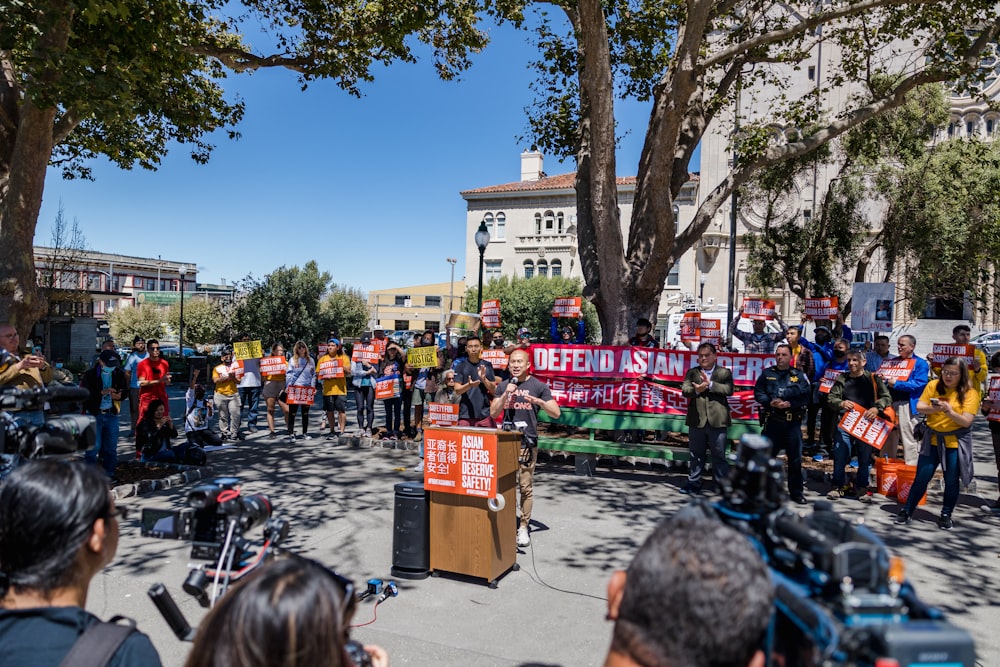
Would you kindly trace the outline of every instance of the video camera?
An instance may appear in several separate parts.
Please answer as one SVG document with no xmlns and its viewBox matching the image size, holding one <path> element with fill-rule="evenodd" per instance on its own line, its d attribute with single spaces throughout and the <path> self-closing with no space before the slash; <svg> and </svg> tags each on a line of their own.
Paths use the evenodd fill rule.
<svg viewBox="0 0 1000 667">
<path fill-rule="evenodd" d="M 911 585 L 904 579 L 902 558 L 891 557 L 885 544 L 866 526 L 839 516 L 828 501 L 815 502 L 812 514 L 802 514 L 785 507 L 786 496 L 782 463 L 770 457 L 771 443 L 763 436 L 747 435 L 742 438 L 728 479 L 723 484 L 723 500 L 694 506 L 744 534 L 758 546 L 771 571 L 776 590 L 775 612 L 768 636 L 768 663 L 794 667 L 848 665 L 853 667 L 938 665 L 975 666 L 975 645 L 969 633 L 945 621 L 942 613 L 920 601 Z"/>
<path fill-rule="evenodd" d="M 49 404 L 57 405 L 78 404 L 89 396 L 87 390 L 81 388 L 53 386 L 22 389 L 8 387 L 0 390 L 0 481 L 17 467 L 21 460 L 52 456 L 67 455 L 92 448 L 96 441 L 95 419 L 90 415 L 70 414 L 59 416 L 46 416 L 40 425 L 23 417 L 19 412 L 41 412 Z"/>
</svg>

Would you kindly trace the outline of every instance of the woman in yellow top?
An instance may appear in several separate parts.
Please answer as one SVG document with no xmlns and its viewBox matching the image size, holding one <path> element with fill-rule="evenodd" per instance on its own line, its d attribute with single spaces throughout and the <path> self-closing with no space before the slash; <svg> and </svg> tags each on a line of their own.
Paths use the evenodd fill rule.
<svg viewBox="0 0 1000 667">
<path fill-rule="evenodd" d="M 269 436 L 276 437 L 274 414 L 275 406 L 279 406 L 284 416 L 286 428 L 289 424 L 288 406 L 282 399 L 281 395 L 285 388 L 287 366 L 283 365 L 281 372 L 262 376 L 264 382 L 261 396 L 265 399 L 267 408 L 266 414 L 269 430 Z M 285 351 L 282 343 L 274 343 L 271 349 L 271 356 L 285 357 Z"/>
<path fill-rule="evenodd" d="M 938 522 L 939 527 L 947 530 L 953 527 L 952 513 L 958 499 L 961 482 L 968 484 L 972 478 L 972 454 L 971 425 L 980 406 L 980 391 L 971 383 L 966 363 L 961 358 L 949 357 L 942 366 L 939 378 L 928 383 L 917 403 L 917 412 L 926 416 L 927 429 L 922 440 L 915 479 L 906 503 L 897 516 L 896 523 L 902 524 L 909 523 L 917 504 L 922 497 L 939 464 L 943 468 L 945 487 L 941 516 Z"/>
</svg>

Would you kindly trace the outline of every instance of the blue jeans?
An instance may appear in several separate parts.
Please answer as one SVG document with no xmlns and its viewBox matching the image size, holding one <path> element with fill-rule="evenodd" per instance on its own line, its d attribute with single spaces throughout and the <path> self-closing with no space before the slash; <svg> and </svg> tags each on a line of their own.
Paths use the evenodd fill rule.
<svg viewBox="0 0 1000 667">
<path fill-rule="evenodd" d="M 247 420 L 248 426 L 252 426 L 256 427 L 258 419 L 258 409 L 262 388 L 259 386 L 255 387 L 239 387 L 238 391 L 240 398 L 241 408 L 248 405 L 248 411 Z M 238 423 L 236 427 L 238 431 Z"/>
<path fill-rule="evenodd" d="M 846 476 L 845 469 L 851 459 L 852 443 L 857 446 L 858 454 L 858 467 L 855 488 L 859 490 L 867 489 L 869 478 L 872 447 L 865 443 L 850 436 L 838 427 L 834 433 L 832 457 L 833 457 L 833 468 L 832 483 L 834 487 L 843 487 L 846 483 Z"/>
<path fill-rule="evenodd" d="M 915 480 L 911 488 L 905 507 L 908 513 L 912 515 L 927 489 L 928 485 L 941 461 L 941 448 L 933 446 L 929 455 L 919 455 Z M 958 448 L 946 448 L 943 461 L 945 488 L 941 515 L 950 515 L 957 503 L 960 490 L 960 472 L 958 458 Z"/>
<path fill-rule="evenodd" d="M 108 477 L 114 477 L 117 463 L 117 453 L 120 422 L 118 414 L 103 413 L 95 415 L 96 425 L 96 442 L 94 447 L 85 454 L 85 461 L 96 464 L 99 460 Z"/>
<path fill-rule="evenodd" d="M 363 385 L 359 387 L 355 387 L 355 397 L 357 413 L 358 429 L 371 429 L 374 421 L 374 403 L 375 399 L 374 392 L 374 387 L 369 385 Z"/>
</svg>

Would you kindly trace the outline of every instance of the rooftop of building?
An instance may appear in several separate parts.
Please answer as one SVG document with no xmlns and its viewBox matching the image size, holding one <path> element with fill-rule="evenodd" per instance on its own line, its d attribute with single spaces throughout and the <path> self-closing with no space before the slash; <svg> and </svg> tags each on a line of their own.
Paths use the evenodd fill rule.
<svg viewBox="0 0 1000 667">
<path fill-rule="evenodd" d="M 575 185 L 576 171 L 563 174 L 543 177 L 535 180 L 524 180 L 462 191 L 461 195 L 471 195 L 497 193 L 524 192 L 573 189 Z M 637 176 L 616 177 L 616 183 L 619 187 L 624 186 L 636 186 Z M 697 182 L 700 178 L 700 173 L 694 172 L 689 174 L 689 181 Z"/>
</svg>

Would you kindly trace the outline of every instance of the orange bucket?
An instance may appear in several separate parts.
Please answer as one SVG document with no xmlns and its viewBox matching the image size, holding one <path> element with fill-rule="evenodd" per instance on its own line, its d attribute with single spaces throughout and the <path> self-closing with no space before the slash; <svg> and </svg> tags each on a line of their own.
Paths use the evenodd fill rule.
<svg viewBox="0 0 1000 667">
<path fill-rule="evenodd" d="M 912 486 L 916 476 L 916 466 L 912 466 L 903 464 L 896 465 L 897 485 L 897 499 L 900 504 L 906 503 Z M 926 505 L 927 501 L 926 491 L 918 503 L 918 506 Z"/>
<path fill-rule="evenodd" d="M 903 464 L 903 461 L 895 459 L 876 458 L 875 464 L 878 493 L 890 497 L 896 496 L 897 492 L 897 466 Z"/>
</svg>

